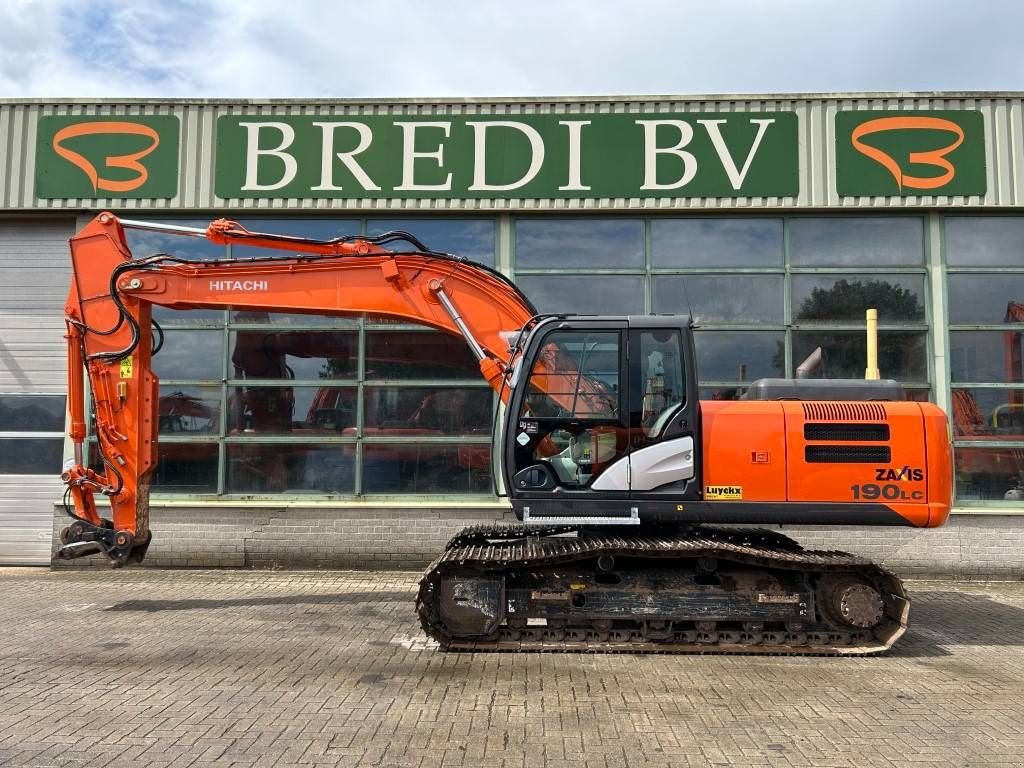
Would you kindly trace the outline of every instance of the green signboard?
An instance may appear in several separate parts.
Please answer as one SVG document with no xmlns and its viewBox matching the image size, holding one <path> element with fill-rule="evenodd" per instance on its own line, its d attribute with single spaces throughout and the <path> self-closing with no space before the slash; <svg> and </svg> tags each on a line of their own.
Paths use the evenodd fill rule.
<svg viewBox="0 0 1024 768">
<path fill-rule="evenodd" d="M 798 193 L 798 132 L 795 112 L 685 113 L 571 114 L 459 116 L 229 115 L 217 121 L 215 191 L 221 198 L 576 198 L 794 196 Z"/>
<path fill-rule="evenodd" d="M 982 195 L 986 193 L 985 151 L 983 118 L 981 112 L 966 110 L 938 111 L 839 111 L 835 119 L 837 192 L 841 195 L 860 196 L 919 196 Z"/>
<path fill-rule="evenodd" d="M 40 118 L 37 134 L 36 163 L 36 196 L 42 198 L 173 198 L 178 190 L 179 120 L 173 116 L 121 116 L 78 115 L 74 116 L 44 116 Z"/>
</svg>

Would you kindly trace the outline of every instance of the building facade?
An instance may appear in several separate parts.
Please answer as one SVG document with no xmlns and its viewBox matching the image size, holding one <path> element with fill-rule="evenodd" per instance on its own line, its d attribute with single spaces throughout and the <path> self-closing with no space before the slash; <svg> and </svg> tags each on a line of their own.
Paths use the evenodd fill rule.
<svg viewBox="0 0 1024 768">
<path fill-rule="evenodd" d="M 542 311 L 616 314 L 693 313 L 702 398 L 735 398 L 760 376 L 788 376 L 816 348 L 822 348 L 825 377 L 860 377 L 864 367 L 864 308 L 879 308 L 881 375 L 901 381 L 909 398 L 935 401 L 952 415 L 955 446 L 956 515 L 943 531 L 802 528 L 795 533 L 804 543 L 857 550 L 913 572 L 1024 576 L 1024 477 L 1024 101 L 1021 94 L 943 93 L 434 101 L 0 101 L 0 453 L 0 563 L 48 562 L 63 518 L 58 472 L 69 449 L 63 437 L 66 390 L 62 317 L 69 275 L 66 239 L 101 209 L 124 217 L 198 226 L 225 215 L 253 230 L 324 238 L 406 230 L 431 247 L 493 266 L 516 281 Z M 153 365 L 161 379 L 159 467 L 153 484 L 151 563 L 170 565 L 418 565 L 432 558 L 452 532 L 466 523 L 509 517 L 495 489 L 490 448 L 495 402 L 462 340 L 379 317 L 156 310 L 166 340 Z M 129 243 L 137 257 L 163 251 L 191 259 L 247 258 L 260 251 L 132 230 Z"/>
</svg>

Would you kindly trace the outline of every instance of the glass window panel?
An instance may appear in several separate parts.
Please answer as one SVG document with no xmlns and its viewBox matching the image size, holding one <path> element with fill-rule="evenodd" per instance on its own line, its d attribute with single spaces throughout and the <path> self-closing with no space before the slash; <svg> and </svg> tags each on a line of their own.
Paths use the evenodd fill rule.
<svg viewBox="0 0 1024 768">
<path fill-rule="evenodd" d="M 951 378 L 952 382 L 1005 383 L 1024 381 L 1024 333 L 1016 331 L 951 331 L 949 335 L 950 341 L 950 360 Z"/>
<path fill-rule="evenodd" d="M 642 268 L 644 264 L 644 229 L 642 220 L 630 218 L 600 219 L 581 218 L 577 219 L 520 219 L 515 222 L 515 261 L 517 269 L 539 268 Z"/>
<path fill-rule="evenodd" d="M 580 276 L 574 275 L 523 275 L 516 278 L 516 283 L 542 313 L 565 313 L 614 315 L 639 314 L 644 312 L 644 277 L 627 275 Z"/>
<path fill-rule="evenodd" d="M 401 445 L 365 444 L 364 448 L 363 469 L 363 488 L 366 493 L 374 494 L 393 493 L 454 494 L 462 493 L 483 494 L 492 493 L 490 446 L 486 444 L 448 445 L 415 444 Z"/>
<path fill-rule="evenodd" d="M 685 315 L 692 309 L 694 321 L 698 323 L 784 323 L 783 275 L 686 275 L 682 276 L 656 276 L 653 283 L 652 310 L 658 313 L 673 313 Z"/>
<path fill-rule="evenodd" d="M 153 371 L 162 379 L 221 379 L 223 375 L 223 333 L 218 330 L 186 330 L 166 329 L 163 348 L 152 359 Z"/>
<path fill-rule="evenodd" d="M 231 493 L 282 493 L 353 494 L 354 488 L 355 444 L 312 445 L 304 444 L 236 444 L 227 446 L 227 491 Z"/>
<path fill-rule="evenodd" d="M 948 276 L 949 310 L 949 323 L 1024 323 L 1024 274 L 952 274 Z M 1021 255 L 1021 266 L 1024 266 L 1024 254 Z"/>
<path fill-rule="evenodd" d="M 812 218 L 792 218 L 789 223 L 790 261 L 795 266 L 903 266 L 922 265 L 924 258 L 923 233 L 923 220 L 915 217 L 878 217 Z"/>
<path fill-rule="evenodd" d="M 490 435 L 493 415 L 491 390 L 482 388 L 369 387 L 364 389 L 364 435 L 368 437 L 408 437 L 467 434 Z"/>
<path fill-rule="evenodd" d="M 126 241 L 135 259 L 141 259 L 160 253 L 166 253 L 179 259 L 194 261 L 209 261 L 227 258 L 226 246 L 213 243 L 201 237 L 125 228 Z M 205 230 L 212 219 L 151 219 L 165 224 L 198 228 Z"/>
<path fill-rule="evenodd" d="M 700 400 L 740 400 L 747 389 L 740 387 L 715 387 L 713 388 L 700 388 Z"/>
<path fill-rule="evenodd" d="M 163 441 L 158 444 L 158 463 L 151 480 L 151 489 L 156 492 L 175 493 L 196 493 L 211 494 L 217 492 L 218 446 L 213 443 L 176 443 Z"/>
<path fill-rule="evenodd" d="M 221 392 L 220 387 L 161 386 L 158 403 L 159 435 L 184 435 L 219 434 L 220 428 Z"/>
<path fill-rule="evenodd" d="M 480 367 L 464 339 L 443 332 L 429 331 L 401 330 L 397 331 L 375 331 L 366 333 L 366 376 L 367 380 L 414 379 L 465 379 L 480 380 Z"/>
<path fill-rule="evenodd" d="M 416 237 L 427 249 L 449 253 L 490 266 L 494 265 L 495 233 L 495 221 L 490 219 L 380 219 L 367 222 L 367 235 L 378 235 L 394 230 L 406 231 Z M 401 241 L 384 245 L 391 250 L 404 252 L 416 250 L 411 244 Z"/>
<path fill-rule="evenodd" d="M 64 395 L 0 395 L 0 431 L 17 432 L 63 432 L 65 423 L 66 399 Z"/>
<path fill-rule="evenodd" d="M 229 393 L 227 430 L 229 434 L 287 435 L 314 434 L 356 434 L 357 414 L 357 389 L 353 387 L 330 387 L 247 386 L 230 388 Z"/>
<path fill-rule="evenodd" d="M 291 378 L 303 380 L 330 379 L 354 379 L 358 373 L 358 333 L 351 331 L 288 331 L 252 329 L 231 331 L 229 344 L 231 352 L 229 371 L 233 379 L 280 379 Z"/>
<path fill-rule="evenodd" d="M 361 223 L 359 219 L 313 218 L 278 219 L 268 218 L 244 218 L 237 221 L 252 232 L 284 235 L 317 240 L 330 240 L 344 236 L 359 236 L 361 232 Z M 232 244 L 232 258 L 239 259 L 274 256 L 283 257 L 294 255 L 296 251 L 254 247 Z"/>
<path fill-rule="evenodd" d="M 223 326 L 225 314 L 223 309 L 210 309 L 176 310 L 154 305 L 152 309 L 152 317 L 164 328 L 176 326 L 191 327 L 200 327 Z"/>
<path fill-rule="evenodd" d="M 984 438 L 992 436 L 1004 440 L 1024 439 L 1024 389 L 965 388 L 952 390 L 952 416 L 954 435 L 959 439 Z"/>
<path fill-rule="evenodd" d="M 329 315 L 314 313 L 283 313 L 247 310 L 237 310 L 231 312 L 229 323 L 230 327 L 245 326 L 301 327 L 323 327 L 332 328 L 359 329 L 359 318 L 352 316 Z"/>
<path fill-rule="evenodd" d="M 700 268 L 713 267 L 781 267 L 783 263 L 783 228 L 781 219 L 747 218 L 713 219 L 709 218 L 671 219 L 654 218 L 651 223 L 651 263 L 656 267 Z"/>
<path fill-rule="evenodd" d="M 989 448 L 956 446 L 954 450 L 954 459 L 957 501 L 987 500 L 1004 501 L 1008 492 L 1021 488 L 1022 472 L 1024 472 L 1024 445 L 1020 448 Z"/>
<path fill-rule="evenodd" d="M 838 332 L 801 331 L 792 333 L 793 353 L 793 364 L 795 368 L 820 345 L 823 353 L 823 364 L 818 375 L 822 378 L 863 378 L 866 364 L 866 337 L 864 332 Z M 926 332 L 901 332 L 879 331 L 878 358 L 881 377 L 899 380 L 927 381 Z"/>
<path fill-rule="evenodd" d="M 824 322 L 865 321 L 865 309 L 876 308 L 881 322 L 916 321 L 920 322 L 925 320 L 923 275 L 880 275 L 870 276 L 844 275 L 817 275 L 797 274 L 792 277 L 792 301 L 794 321 L 819 321 Z"/>
<path fill-rule="evenodd" d="M 31 474 L 56 475 L 60 474 L 63 460 L 63 437 L 51 438 L 0 438 L 0 474 Z"/>
<path fill-rule="evenodd" d="M 620 374 L 620 336 L 618 332 L 577 331 L 556 331 L 546 337 L 530 373 L 529 392 L 524 405 L 533 417 L 569 417 L 597 419 L 617 419 L 620 415 L 618 398 Z"/>
<path fill-rule="evenodd" d="M 957 217 L 945 217 L 946 262 L 951 266 L 1024 266 L 1024 217 L 987 216 L 977 216 Z"/>
<path fill-rule="evenodd" d="M 765 377 L 782 377 L 785 372 L 784 332 L 745 331 L 737 332 L 707 331 L 695 331 L 694 335 L 698 362 L 698 376 L 700 381 L 751 381 Z"/>
</svg>

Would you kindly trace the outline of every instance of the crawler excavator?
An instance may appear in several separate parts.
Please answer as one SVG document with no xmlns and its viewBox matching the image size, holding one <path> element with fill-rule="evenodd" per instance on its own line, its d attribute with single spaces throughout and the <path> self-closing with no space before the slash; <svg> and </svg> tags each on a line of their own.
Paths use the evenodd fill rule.
<svg viewBox="0 0 1024 768">
<path fill-rule="evenodd" d="M 933 404 L 903 401 L 896 384 L 842 380 L 762 380 L 751 384 L 745 400 L 700 402 L 691 317 L 541 315 L 513 283 L 492 268 L 428 249 L 406 232 L 323 241 L 255 233 L 222 218 L 203 230 L 126 220 L 103 212 L 71 239 L 72 279 L 67 307 L 70 431 L 75 453 L 63 470 L 70 524 L 62 532 L 61 558 L 104 554 L 115 566 L 142 561 L 150 542 L 148 503 L 158 435 L 158 382 L 150 364 L 155 340 L 152 306 L 349 315 L 363 312 L 419 323 L 463 338 L 501 402 L 502 428 L 496 430 L 501 477 L 519 524 L 471 527 L 455 535 L 421 579 L 415 606 L 424 631 L 445 649 L 866 654 L 888 649 L 906 630 L 910 602 L 898 577 L 871 562 L 843 552 L 809 551 L 766 524 L 941 526 L 949 514 L 952 489 L 950 430 L 945 413 Z M 126 243 L 125 228 L 147 229 L 281 251 L 281 256 L 198 262 L 163 253 L 134 258 Z M 86 417 L 84 371 L 90 377 L 100 469 L 83 464 Z M 398 239 L 412 244 L 414 252 L 393 252 L 386 247 Z M 99 494 L 109 499 L 109 519 L 100 514 Z"/>
</svg>

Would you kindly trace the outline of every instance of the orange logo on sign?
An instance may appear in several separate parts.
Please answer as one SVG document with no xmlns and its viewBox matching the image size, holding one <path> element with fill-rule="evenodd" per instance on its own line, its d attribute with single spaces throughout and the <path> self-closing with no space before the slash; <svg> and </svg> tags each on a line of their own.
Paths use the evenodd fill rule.
<svg viewBox="0 0 1024 768">
<path fill-rule="evenodd" d="M 90 180 L 94 191 L 101 190 L 112 192 L 127 192 L 140 188 L 148 180 L 148 171 L 139 161 L 153 152 L 159 146 L 159 136 L 156 130 L 146 125 L 122 121 L 94 121 L 75 124 L 63 128 L 54 135 L 52 146 L 56 153 L 82 170 Z M 138 152 L 108 156 L 104 159 L 106 168 L 121 168 L 137 172 L 133 178 L 125 180 L 115 180 L 102 177 L 95 166 L 81 154 L 63 146 L 63 142 L 76 137 L 96 134 L 111 134 L 138 135 L 148 137 L 153 143 Z"/>
<path fill-rule="evenodd" d="M 949 120 L 930 116 L 899 116 L 879 118 L 867 121 L 856 127 L 850 136 L 855 149 L 885 167 L 892 175 L 901 191 L 905 187 L 913 189 L 937 189 L 955 178 L 955 168 L 946 157 L 964 142 L 964 131 L 958 124 Z M 904 129 L 918 129 L 950 132 L 957 137 L 952 143 L 939 149 L 908 153 L 908 163 L 928 165 L 944 170 L 940 176 L 928 177 L 905 175 L 897 160 L 883 150 L 866 144 L 860 139 L 869 135 Z"/>
</svg>

